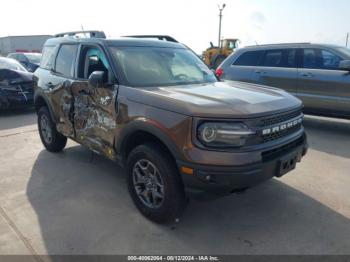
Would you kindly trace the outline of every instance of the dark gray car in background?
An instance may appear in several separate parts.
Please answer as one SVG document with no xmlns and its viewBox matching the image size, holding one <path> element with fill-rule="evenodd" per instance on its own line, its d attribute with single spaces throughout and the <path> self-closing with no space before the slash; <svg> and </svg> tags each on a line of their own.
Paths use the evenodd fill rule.
<svg viewBox="0 0 350 262">
<path fill-rule="evenodd" d="M 15 53 L 11 53 L 6 56 L 9 58 L 11 58 L 16 60 L 20 63 L 30 72 L 35 72 L 35 71 L 39 66 L 41 58 L 41 53 L 32 53 L 19 52 Z"/>
<path fill-rule="evenodd" d="M 350 118 L 350 49 L 338 46 L 306 43 L 298 44 L 282 44 L 246 47 L 238 50 L 224 61 L 219 67 L 216 72 L 219 77 L 224 80 L 233 80 L 253 83 L 275 87 L 283 89 L 300 98 L 304 104 L 306 113 L 329 116 Z"/>
</svg>

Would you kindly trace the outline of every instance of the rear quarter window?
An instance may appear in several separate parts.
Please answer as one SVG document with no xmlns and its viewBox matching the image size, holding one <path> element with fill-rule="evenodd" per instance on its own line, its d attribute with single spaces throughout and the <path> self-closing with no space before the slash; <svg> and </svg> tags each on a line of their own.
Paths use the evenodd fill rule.
<svg viewBox="0 0 350 262">
<path fill-rule="evenodd" d="M 55 69 L 56 73 L 61 74 L 68 77 L 73 77 L 74 73 L 75 57 L 76 59 L 77 50 L 78 46 L 76 45 L 71 44 L 67 44 L 61 46 L 57 55 Z"/>
<path fill-rule="evenodd" d="M 40 67 L 44 69 L 49 69 L 47 70 L 53 69 L 54 63 L 55 53 L 56 47 L 54 46 L 45 46 L 43 49 L 42 56 L 40 64 Z"/>
<path fill-rule="evenodd" d="M 261 57 L 263 53 L 263 51 L 249 51 L 240 55 L 233 64 L 233 65 L 240 66 L 257 66 Z"/>
</svg>

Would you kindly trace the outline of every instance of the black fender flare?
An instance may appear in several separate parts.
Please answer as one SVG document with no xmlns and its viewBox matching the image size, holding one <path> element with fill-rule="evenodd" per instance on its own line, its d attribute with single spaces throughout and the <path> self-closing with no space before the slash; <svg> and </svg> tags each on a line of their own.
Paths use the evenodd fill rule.
<svg viewBox="0 0 350 262">
<path fill-rule="evenodd" d="M 148 133 L 156 138 L 165 145 L 172 155 L 175 160 L 183 160 L 182 154 L 176 145 L 162 129 L 155 125 L 154 121 L 150 120 L 146 120 L 146 122 L 144 118 L 135 120 L 126 125 L 115 139 L 115 149 L 120 158 L 121 161 L 125 161 L 125 151 L 127 142 L 129 137 L 137 132 L 144 132 Z"/>
<path fill-rule="evenodd" d="M 43 95 L 36 93 L 34 95 L 34 105 L 37 111 L 40 108 L 36 108 L 37 103 L 40 99 L 44 99 L 43 100 L 49 111 L 51 118 L 56 125 L 57 121 L 57 120 L 53 112 L 53 109 L 48 99 Z"/>
</svg>

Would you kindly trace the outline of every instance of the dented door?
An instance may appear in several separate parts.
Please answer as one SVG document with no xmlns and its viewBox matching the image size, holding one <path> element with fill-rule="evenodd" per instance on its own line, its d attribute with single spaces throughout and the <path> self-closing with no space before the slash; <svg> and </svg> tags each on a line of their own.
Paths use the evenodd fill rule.
<svg viewBox="0 0 350 262">
<path fill-rule="evenodd" d="M 77 81 L 72 86 L 72 92 L 74 99 L 74 127 L 77 141 L 87 146 L 91 149 L 100 153 L 102 153 L 108 157 L 114 159 L 114 152 L 113 148 L 116 125 L 115 102 L 117 90 L 117 86 L 112 86 L 96 88 L 90 87 L 87 81 Z"/>
<path fill-rule="evenodd" d="M 60 76 L 54 74 L 50 72 L 50 77 L 44 84 L 43 82 L 45 92 L 49 95 L 47 95 L 53 108 L 53 112 L 54 112 L 57 124 L 56 125 L 58 131 L 64 135 L 68 137 L 74 137 L 74 132 L 72 114 L 72 110 L 73 102 L 72 98 L 71 87 L 72 81 Z"/>
</svg>

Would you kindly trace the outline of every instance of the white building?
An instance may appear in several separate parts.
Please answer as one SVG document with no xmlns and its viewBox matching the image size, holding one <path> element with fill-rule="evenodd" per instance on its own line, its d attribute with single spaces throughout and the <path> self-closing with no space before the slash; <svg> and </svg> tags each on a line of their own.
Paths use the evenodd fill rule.
<svg viewBox="0 0 350 262">
<path fill-rule="evenodd" d="M 26 36 L 14 36 L 0 37 L 0 56 L 7 56 L 7 54 L 15 52 L 41 52 L 44 44 L 47 39 L 53 37 L 50 35 L 30 35 Z"/>
</svg>

